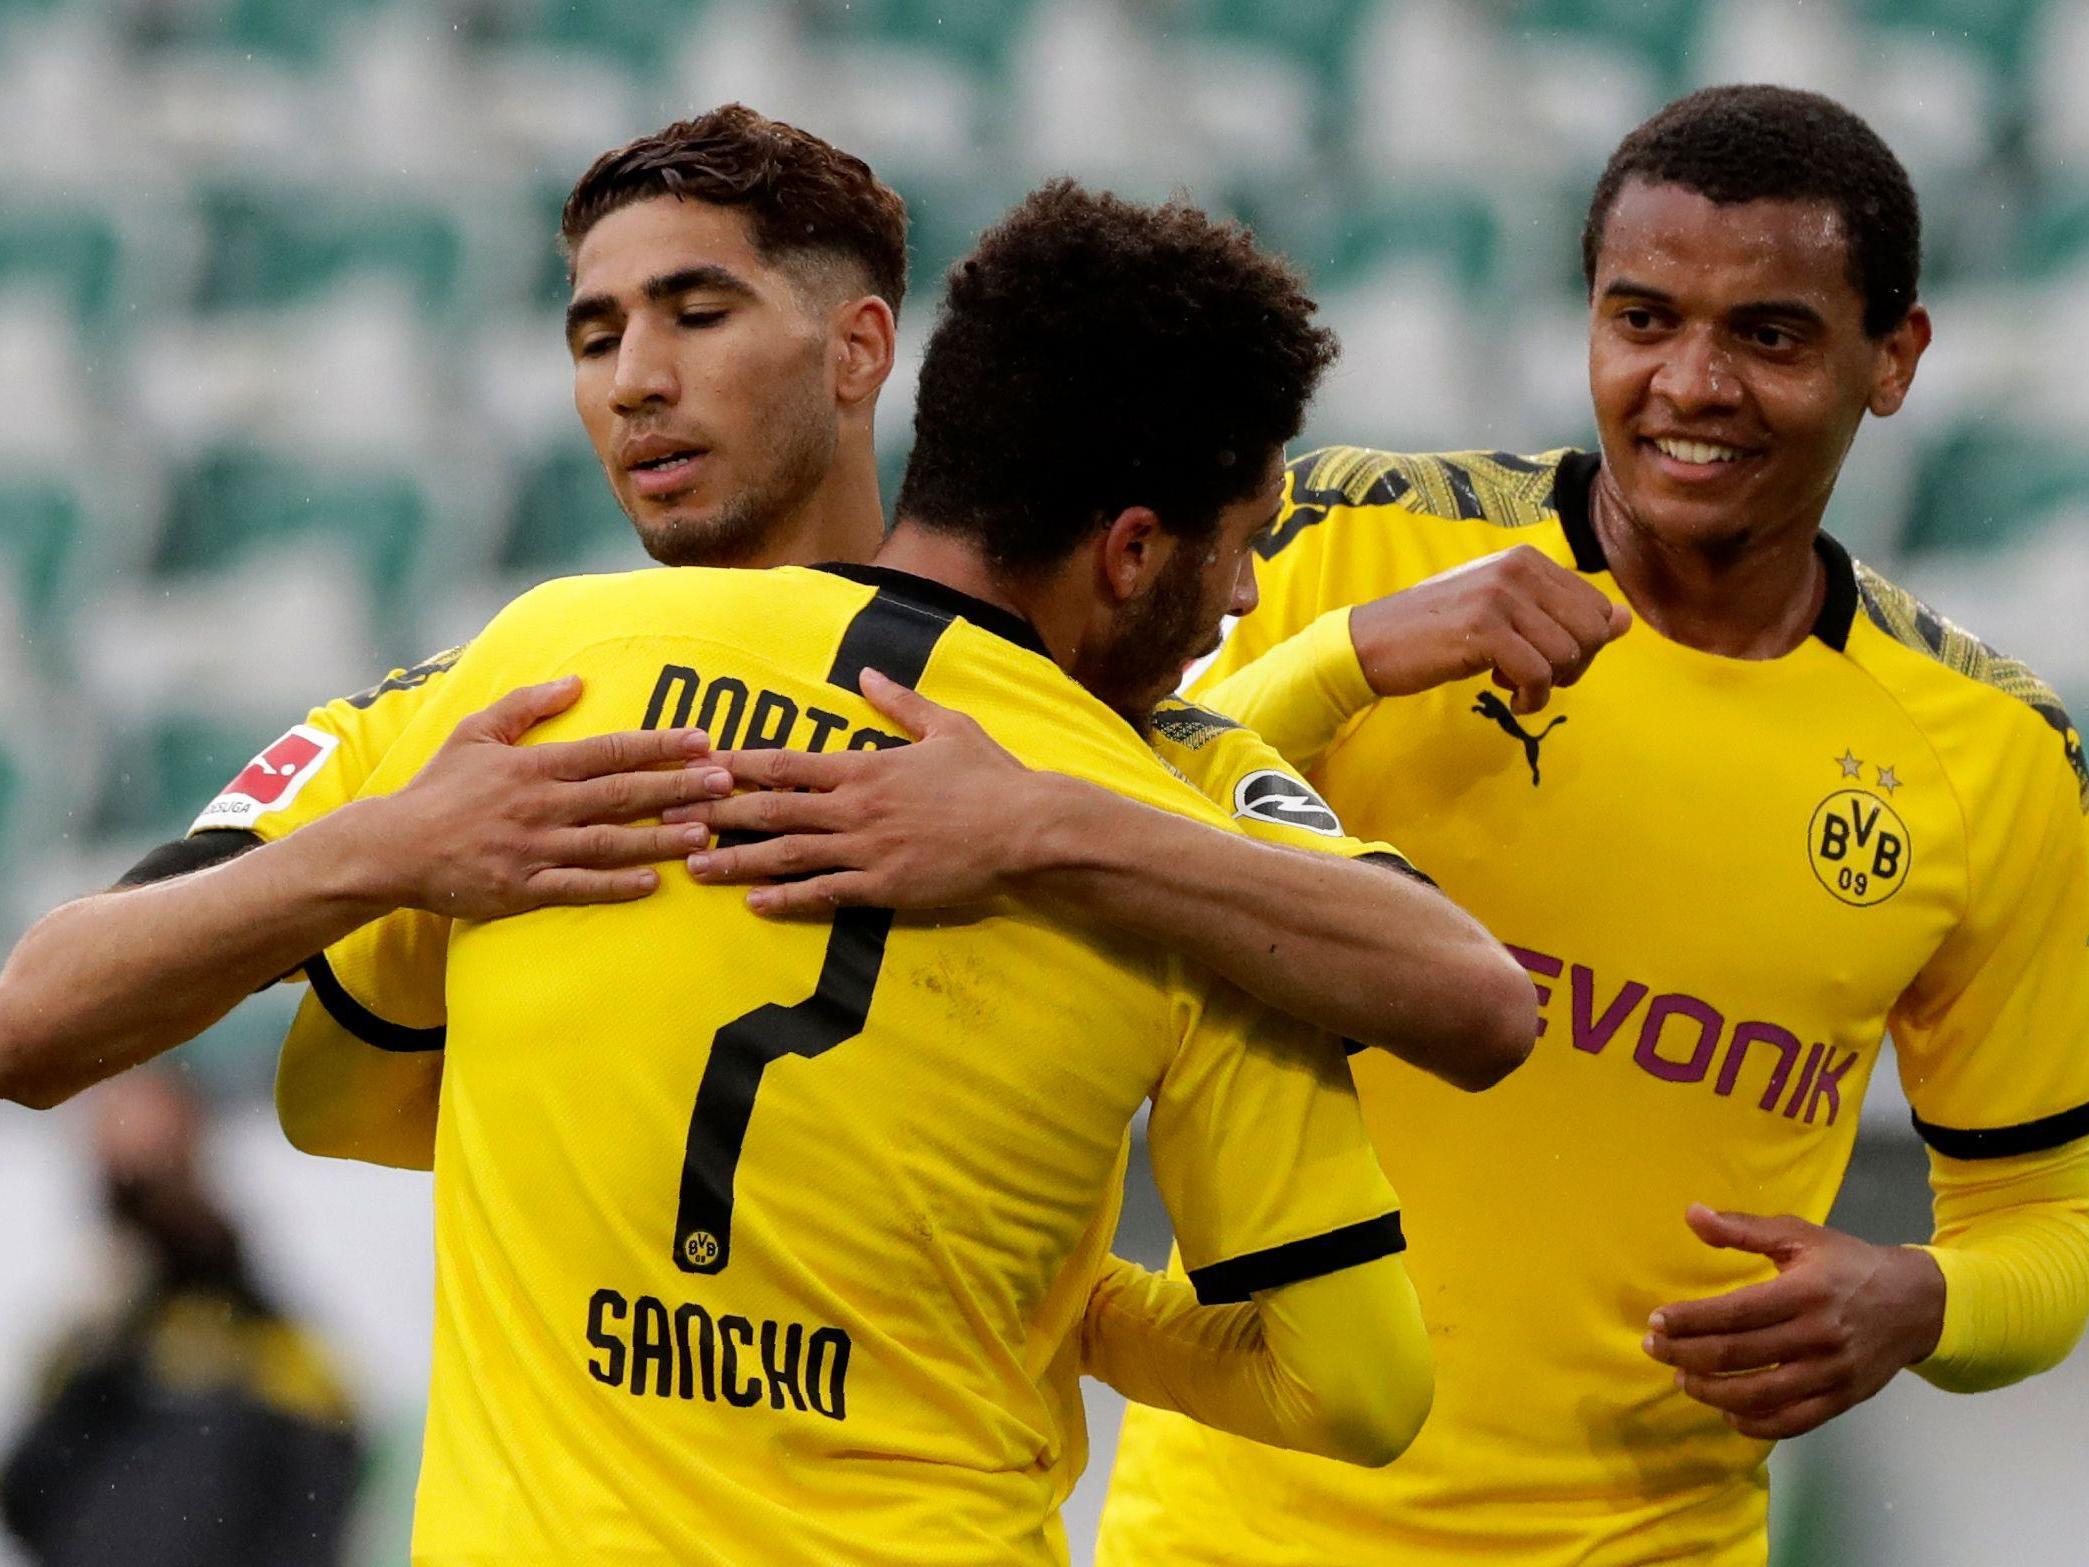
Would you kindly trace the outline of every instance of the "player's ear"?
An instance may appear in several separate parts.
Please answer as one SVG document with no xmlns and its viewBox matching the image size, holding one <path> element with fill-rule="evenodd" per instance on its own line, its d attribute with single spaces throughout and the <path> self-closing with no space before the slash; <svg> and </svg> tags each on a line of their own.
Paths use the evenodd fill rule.
<svg viewBox="0 0 2089 1567">
<path fill-rule="evenodd" d="M 1919 359 L 1932 339 L 1932 323 L 1925 308 L 1918 304 L 1912 307 L 1906 319 L 1877 343 L 1872 388 L 1867 407 L 1874 416 L 1885 417 L 1897 412 L 1907 396 Z"/>
<path fill-rule="evenodd" d="M 896 322 L 890 305 L 877 295 L 866 295 L 839 306 L 834 321 L 837 399 L 846 405 L 874 399 L 894 368 L 896 349 Z"/>
<path fill-rule="evenodd" d="M 1143 597 L 1160 574 L 1172 550 L 1173 538 L 1162 526 L 1156 513 L 1148 507 L 1129 507 L 1108 520 L 1100 537 L 1096 557 L 1100 584 L 1110 601 L 1121 604 Z"/>
</svg>

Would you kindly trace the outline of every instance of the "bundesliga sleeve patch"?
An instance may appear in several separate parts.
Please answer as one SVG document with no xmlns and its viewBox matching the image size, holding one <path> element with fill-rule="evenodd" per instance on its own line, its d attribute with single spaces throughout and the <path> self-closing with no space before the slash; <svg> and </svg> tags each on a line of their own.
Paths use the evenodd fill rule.
<svg viewBox="0 0 2089 1567">
<path fill-rule="evenodd" d="M 1262 769 L 1245 775 L 1235 788 L 1235 818 L 1250 818 L 1270 824 L 1301 829 L 1326 836 L 1341 836 L 1343 830 L 1338 818 L 1321 798 L 1301 780 L 1277 769 Z"/>
<path fill-rule="evenodd" d="M 268 812 L 287 807 L 338 746 L 341 737 L 301 723 L 254 757 L 196 819 L 190 830 L 249 827 Z"/>
</svg>

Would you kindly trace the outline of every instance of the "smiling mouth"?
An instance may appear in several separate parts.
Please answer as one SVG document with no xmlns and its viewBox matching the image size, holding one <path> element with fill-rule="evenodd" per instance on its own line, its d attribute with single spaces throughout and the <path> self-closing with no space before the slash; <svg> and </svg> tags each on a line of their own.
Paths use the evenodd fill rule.
<svg viewBox="0 0 2089 1567">
<path fill-rule="evenodd" d="M 1649 442 L 1654 448 L 1674 461 L 1700 466 L 1733 463 L 1751 454 L 1743 449 L 1714 442 L 1668 438 L 1653 438 Z"/>
</svg>

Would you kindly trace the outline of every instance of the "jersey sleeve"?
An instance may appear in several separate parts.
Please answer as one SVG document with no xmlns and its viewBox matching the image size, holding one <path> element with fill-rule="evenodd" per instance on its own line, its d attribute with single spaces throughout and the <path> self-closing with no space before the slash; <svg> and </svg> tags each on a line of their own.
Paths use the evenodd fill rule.
<svg viewBox="0 0 2089 1567">
<path fill-rule="evenodd" d="M 1208 678 L 1197 687 L 1201 700 L 1258 732 L 1295 768 L 1309 771 L 1322 758 L 1345 727 L 1378 700 L 1361 666 L 1350 629 L 1351 606 L 1342 606 L 1318 616 L 1301 631 L 1219 679 Z"/>
<path fill-rule="evenodd" d="M 1278 517 L 1266 543 L 1258 546 L 1257 581 L 1259 604 L 1256 610 L 1238 621 L 1195 687 L 1203 694 L 1307 628 L 1329 611 L 1392 589 L 1378 586 L 1376 574 L 1360 577 L 1344 565 L 1347 528 L 1325 526 L 1331 514 L 1347 505 L 1347 497 L 1326 487 L 1325 466 L 1348 448 L 1308 453 L 1288 463 Z"/>
<path fill-rule="evenodd" d="M 1919 1132 L 1934 1151 L 1953 1159 L 1997 1158 L 2050 1148 L 2089 1134 L 2089 820 L 2085 820 L 2081 786 L 2049 729 L 2029 711 L 2018 711 L 2014 728 L 1980 749 L 1974 786 L 1959 790 L 1968 838 L 1968 883 L 1964 915 L 1897 1004 L 1890 1021 L 1903 1083 Z"/>
<path fill-rule="evenodd" d="M 410 668 L 394 670 L 370 690 L 323 704 L 251 760 L 200 813 L 189 829 L 190 834 L 219 829 L 240 829 L 271 842 L 354 799 L 392 745 L 439 686 L 437 679 L 454 665 L 463 649 L 450 649 Z"/>
<path fill-rule="evenodd" d="M 1267 1009 L 1236 988 L 1184 966 L 1189 976 L 1175 993 L 1182 1040 L 1154 1095 L 1147 1137 L 1155 1179 L 1172 1218 L 1186 1270 L 1201 1302 L 1220 1305 L 1397 1253 L 1405 1249 L 1398 1203 L 1368 1140 L 1354 1086 L 1335 1039 Z"/>
<path fill-rule="evenodd" d="M 446 1027 L 445 976 L 449 920 L 420 910 L 398 910 L 358 929 L 306 965 L 309 986 L 279 1056 L 275 1090 L 279 1122 L 292 1145 L 307 1153 L 412 1169 L 432 1169 Z"/>
<path fill-rule="evenodd" d="M 1241 832 L 1266 842 L 1378 861 L 1419 876 L 1413 865 L 1391 844 L 1349 836 L 1331 807 L 1272 745 L 1257 733 L 1218 711 L 1171 697 L 1154 709 L 1148 739 L 1157 756 L 1210 802 L 1229 815 Z"/>
</svg>

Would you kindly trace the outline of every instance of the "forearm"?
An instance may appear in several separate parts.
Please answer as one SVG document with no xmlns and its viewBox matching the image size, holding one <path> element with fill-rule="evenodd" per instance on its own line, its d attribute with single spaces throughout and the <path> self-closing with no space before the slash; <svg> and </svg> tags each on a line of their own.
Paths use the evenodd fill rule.
<svg viewBox="0 0 2089 1567">
<path fill-rule="evenodd" d="M 1350 610 L 1346 607 L 1328 612 L 1291 637 L 1227 677 L 1198 688 L 1198 700 L 1255 730 L 1301 773 L 1316 764 L 1346 723 L 1378 699 L 1365 675 L 1350 633 Z"/>
<path fill-rule="evenodd" d="M 0 970 L 0 1095 L 40 1109 L 194 1037 L 250 994 L 393 905 L 365 856 L 354 851 L 365 807 L 350 805 L 289 836 L 216 866 L 163 882 L 91 895 L 59 907 L 31 926 Z"/>
<path fill-rule="evenodd" d="M 1189 1284 L 1111 1257 L 1093 1292 L 1083 1327 L 1083 1369 L 1134 1401 L 1184 1414 L 1209 1426 L 1264 1443 L 1374 1467 L 1391 1461 L 1412 1441 L 1426 1416 L 1433 1393 L 1433 1362 L 1414 1290 L 1396 1256 L 1261 1294 L 1252 1303 L 1200 1306 Z"/>
<path fill-rule="evenodd" d="M 1073 779 L 1047 774 L 1037 778 L 1047 797 L 1027 886 L 1192 957 L 1272 1007 L 1364 1045 L 1381 1047 L 1464 1088 L 1488 1087 L 1524 1059 L 1536 1036 L 1536 1001 L 1528 979 L 1500 945 L 1456 905 L 1416 877 L 1347 857 L 1271 845 L 1154 809 Z"/>
<path fill-rule="evenodd" d="M 1963 1161 L 1930 1154 L 1937 1227 L 1929 1251 L 1944 1274 L 1946 1294 L 1942 1333 L 1934 1353 L 1915 1367 L 1918 1374 L 1946 1391 L 1974 1392 L 2006 1385 L 2057 1365 L 2071 1351 L 2089 1317 L 2089 1139 L 2046 1152 L 1993 1160 Z"/>
</svg>

